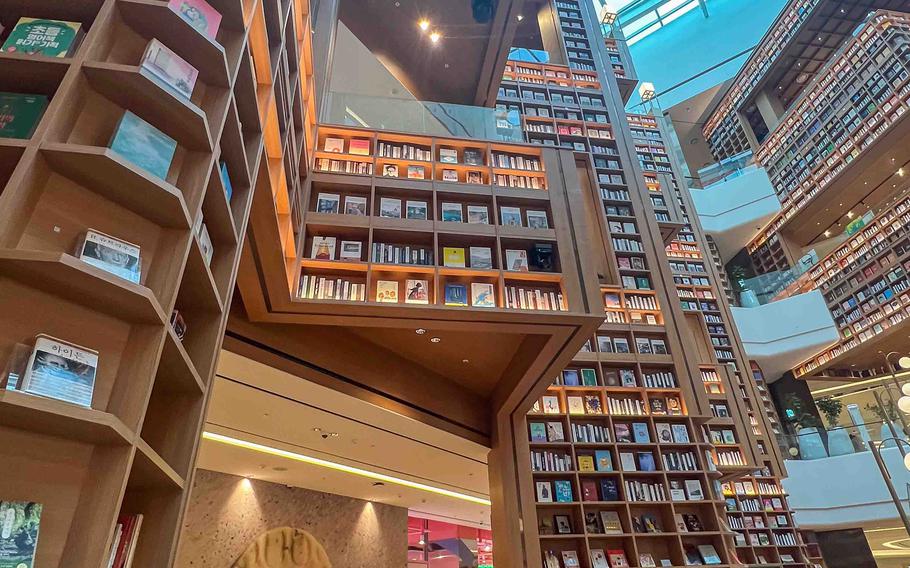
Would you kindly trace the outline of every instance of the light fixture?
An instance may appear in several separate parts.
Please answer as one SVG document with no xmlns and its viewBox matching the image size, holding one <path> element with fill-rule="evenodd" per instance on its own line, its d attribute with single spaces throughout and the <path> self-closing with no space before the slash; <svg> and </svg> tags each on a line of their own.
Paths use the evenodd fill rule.
<svg viewBox="0 0 910 568">
<path fill-rule="evenodd" d="M 441 35 L 438 31 L 434 31 L 429 36 L 432 43 L 437 44 L 441 37 Z"/>
<path fill-rule="evenodd" d="M 910 370 L 910 356 L 903 356 L 898 359 L 898 364 L 900 368 L 906 370 Z"/>
<path fill-rule="evenodd" d="M 830 237 L 830 230 L 825 230 L 824 235 L 826 238 L 829 237 Z"/>
<path fill-rule="evenodd" d="M 851 211 L 848 211 L 846 215 L 849 219 L 852 219 L 854 215 L 855 214 Z"/>
<path fill-rule="evenodd" d="M 427 330 L 423 328 L 417 328 L 415 331 L 416 334 L 421 335 L 422 335 L 427 333 Z"/>
<path fill-rule="evenodd" d="M 910 396 L 903 396 L 898 399 L 897 405 L 899 409 L 906 414 L 910 414 Z"/>
<path fill-rule="evenodd" d="M 423 31 L 427 31 L 428 30 L 430 26 L 430 22 L 429 21 L 425 19 L 421 19 L 418 23 L 419 28 Z"/>
<path fill-rule="evenodd" d="M 487 506 L 492 505 L 490 500 L 417 482 L 407 480 L 310 456 L 219 434 L 205 431 L 201 437 L 207 440 L 288 459 L 376 480 L 403 486 L 448 497 L 454 498 Z"/>
<path fill-rule="evenodd" d="M 648 102 L 654 99 L 655 93 L 655 87 L 653 83 L 649 82 L 642 82 L 639 87 L 638 92 L 642 102 Z"/>
<path fill-rule="evenodd" d="M 430 339 L 431 343 L 437 344 L 436 343 L 441 343 L 441 338 L 437 337 L 433 337 Z"/>
<path fill-rule="evenodd" d="M 517 17 L 517 19 L 519 22 L 523 20 L 524 16 L 522 14 L 518 14 Z"/>
<path fill-rule="evenodd" d="M 902 167 L 897 170 L 897 174 L 901 177 L 905 176 L 904 175 L 904 171 Z"/>
<path fill-rule="evenodd" d="M 598 14 L 598 18 L 602 25 L 611 26 L 615 23 L 618 16 L 617 10 L 613 7 L 611 2 L 606 1 L 600 9 Z"/>
</svg>

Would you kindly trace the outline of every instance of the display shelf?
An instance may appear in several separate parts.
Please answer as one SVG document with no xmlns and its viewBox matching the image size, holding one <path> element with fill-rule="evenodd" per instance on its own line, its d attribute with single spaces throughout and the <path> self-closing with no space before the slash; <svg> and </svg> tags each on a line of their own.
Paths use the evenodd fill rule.
<svg viewBox="0 0 910 568">
<path fill-rule="evenodd" d="M 68 440 L 101 445 L 129 445 L 134 437 L 133 433 L 117 418 L 111 414 L 54 400 L 14 391 L 2 390 L 0 394 L 0 425 L 13 428 L 28 424 L 31 431 Z"/>
</svg>

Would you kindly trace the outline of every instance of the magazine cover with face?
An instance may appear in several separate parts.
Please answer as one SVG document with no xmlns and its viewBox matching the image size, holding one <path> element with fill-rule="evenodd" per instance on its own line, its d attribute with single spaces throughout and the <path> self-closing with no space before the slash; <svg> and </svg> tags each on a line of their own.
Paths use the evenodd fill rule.
<svg viewBox="0 0 910 568">
<path fill-rule="evenodd" d="M 140 247 L 90 229 L 87 233 L 77 256 L 84 262 L 134 283 L 139 283 L 141 274 Z"/>
<path fill-rule="evenodd" d="M 87 407 L 91 406 L 98 362 L 97 352 L 62 341 L 46 335 L 38 335 L 20 390 L 33 394 L 56 399 Z"/>
</svg>

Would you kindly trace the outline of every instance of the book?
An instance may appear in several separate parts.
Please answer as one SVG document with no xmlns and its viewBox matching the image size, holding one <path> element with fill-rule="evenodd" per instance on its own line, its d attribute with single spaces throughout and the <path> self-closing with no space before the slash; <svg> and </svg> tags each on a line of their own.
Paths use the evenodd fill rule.
<svg viewBox="0 0 910 568">
<path fill-rule="evenodd" d="M 638 452 L 638 457 L 639 467 L 640 471 L 656 471 L 656 465 L 653 453 L 649 452 Z"/>
<path fill-rule="evenodd" d="M 618 489 L 617 479 L 605 478 L 600 480 L 600 485 L 601 501 L 619 501 L 619 487 Z"/>
<path fill-rule="evenodd" d="M 316 213 L 338 214 L 339 210 L 340 197 L 338 194 L 320 193 L 317 194 Z M 347 204 L 347 198 L 346 199 L 346 206 Z"/>
<path fill-rule="evenodd" d="M 683 513 L 682 516 L 687 529 L 690 532 L 700 532 L 704 530 L 703 526 L 699 518 L 696 514 L 692 513 Z"/>
<path fill-rule="evenodd" d="M 483 165 L 483 151 L 479 149 L 466 148 L 463 152 L 463 157 L 465 165 Z"/>
<path fill-rule="evenodd" d="M 443 256 L 444 266 L 449 267 L 458 267 L 465 268 L 465 252 L 464 248 L 458 247 L 443 247 Z"/>
<path fill-rule="evenodd" d="M 628 339 L 623 337 L 614 337 L 613 342 L 616 353 L 630 353 Z M 623 386 L 628 386 L 624 384 Z"/>
<path fill-rule="evenodd" d="M 577 457 L 578 465 L 578 470 L 586 472 L 595 472 L 594 461 L 594 457 L 590 455 L 580 455 Z"/>
<path fill-rule="evenodd" d="M 143 521 L 143 515 L 139 514 L 133 515 L 122 515 L 118 518 L 115 533 L 120 537 L 115 539 L 116 546 L 112 546 L 110 559 L 108 564 L 110 568 L 131 568 L 136 551 L 139 535 Z"/>
<path fill-rule="evenodd" d="M 421 180 L 425 179 L 425 167 L 416 165 L 409 165 L 407 168 L 407 179 L 417 179 Z"/>
<path fill-rule="evenodd" d="M 608 562 L 606 555 L 602 549 L 591 549 L 590 553 L 592 568 L 610 568 Z"/>
<path fill-rule="evenodd" d="M 704 500 L 705 496 L 703 492 L 703 489 L 699 480 L 685 480 L 685 486 L 687 495 L 689 500 Z"/>
<path fill-rule="evenodd" d="M 48 104 L 48 98 L 43 95 L 0 92 L 0 138 L 30 139 L 33 134 Z"/>
<path fill-rule="evenodd" d="M 546 414 L 560 414 L 560 408 L 558 398 L 557 396 L 546 395 L 541 398 L 543 405 L 543 412 Z"/>
<path fill-rule="evenodd" d="M 554 483 L 556 502 L 573 502 L 573 494 L 571 484 L 571 482 L 567 480 L 555 480 Z"/>
<path fill-rule="evenodd" d="M 597 386 L 597 378 L 595 369 L 589 368 L 581 369 L 582 385 L 587 386 Z"/>
<path fill-rule="evenodd" d="M 714 546 L 710 544 L 702 544 L 697 547 L 700 555 L 705 564 L 709 565 L 722 564 L 721 560 Z"/>
<path fill-rule="evenodd" d="M 407 279 L 405 289 L 406 291 L 405 302 L 411 304 L 428 304 L 428 285 L 427 280 Z"/>
<path fill-rule="evenodd" d="M 623 534 L 623 529 L 618 512 L 614 511 L 604 511 L 606 510 L 600 512 L 601 521 L 603 528 L 605 534 Z"/>
<path fill-rule="evenodd" d="M 141 275 L 140 247 L 92 229 L 88 229 L 77 250 L 75 256 L 84 262 L 107 272 L 134 283 L 139 283 Z"/>
<path fill-rule="evenodd" d="M 571 522 L 569 516 L 565 515 L 555 515 L 554 518 L 556 529 L 558 534 L 572 534 L 572 527 Z"/>
<path fill-rule="evenodd" d="M 522 227 L 522 222 L 521 209 L 517 207 L 503 206 L 500 207 L 501 223 L 504 226 L 515 226 Z"/>
<path fill-rule="evenodd" d="M 202 222 L 198 225 L 196 233 L 198 245 L 202 253 L 206 263 L 206 265 L 210 265 L 214 254 L 214 248 L 206 223 Z"/>
<path fill-rule="evenodd" d="M 610 565 L 611 568 L 626 568 L 629 566 L 624 550 L 612 549 L 607 551 L 607 554 Z"/>
<path fill-rule="evenodd" d="M 562 551 L 563 564 L 564 568 L 580 568 L 580 565 L 577 553 L 576 551 Z"/>
<path fill-rule="evenodd" d="M 55 58 L 64 58 L 74 54 L 83 35 L 82 23 L 75 22 L 25 17 L 21 17 L 11 31 L 0 51 L 8 53 L 19 53 L 31 56 L 37 55 Z"/>
<path fill-rule="evenodd" d="M 565 386 L 579 386 L 580 383 L 579 378 L 579 373 L 577 369 L 564 369 L 562 372 L 562 381 Z"/>
<path fill-rule="evenodd" d="M 542 503 L 549 503 L 553 502 L 553 495 L 552 488 L 550 482 L 545 481 L 541 482 L 539 481 L 535 483 L 536 489 L 536 494 L 537 502 Z"/>
<path fill-rule="evenodd" d="M 385 218 L 392 218 L 401 219 L 401 199 L 381 197 L 380 200 L 380 212 L 379 216 Z"/>
<path fill-rule="evenodd" d="M 407 200 L 406 205 L 406 219 L 427 220 L 427 215 L 428 207 L 426 202 Z"/>
<path fill-rule="evenodd" d="M 174 309 L 169 320 L 169 323 L 177 339 L 182 342 L 186 336 L 187 330 L 187 326 L 182 315 L 178 310 Z"/>
<path fill-rule="evenodd" d="M 488 247 L 478 247 L 472 246 L 469 248 L 470 262 L 470 267 L 476 269 L 487 270 L 492 269 L 493 265 L 492 260 L 492 250 Z"/>
<path fill-rule="evenodd" d="M 222 18 L 220 13 L 204 0 L 170 0 L 168 6 L 194 29 L 210 39 L 215 40 Z"/>
<path fill-rule="evenodd" d="M 541 422 L 529 422 L 530 436 L 530 440 L 533 442 L 543 442 L 547 441 L 547 437 L 546 424 Z"/>
<path fill-rule="evenodd" d="M 551 550 L 544 551 L 544 568 L 561 568 L 559 559 L 555 552 Z"/>
<path fill-rule="evenodd" d="M 617 443 L 632 443 L 632 435 L 630 425 L 618 423 L 614 425 L 614 430 Z"/>
<path fill-rule="evenodd" d="M 674 479 L 669 481 L 669 491 L 670 497 L 672 501 L 683 501 L 687 500 L 685 490 L 684 490 L 682 481 Z"/>
<path fill-rule="evenodd" d="M 221 161 L 220 164 L 220 177 L 224 187 L 226 197 L 229 203 L 231 201 L 233 193 L 233 189 L 231 179 L 229 174 L 227 162 Z"/>
<path fill-rule="evenodd" d="M 603 413 L 600 396 L 594 395 L 587 395 L 584 397 L 585 407 L 585 413 L 590 415 Z"/>
<path fill-rule="evenodd" d="M 456 170 L 452 169 L 442 169 L 442 181 L 447 182 L 458 182 L 458 174 Z"/>
<path fill-rule="evenodd" d="M 633 453 L 629 452 L 619 452 L 620 460 L 621 470 L 626 472 L 637 471 L 635 460 Z"/>
<path fill-rule="evenodd" d="M 488 207 L 481 205 L 467 205 L 467 222 L 471 224 L 489 224 L 489 218 Z"/>
<path fill-rule="evenodd" d="M 336 241 L 336 237 L 328 237 L 314 236 L 313 239 L 311 249 L 311 258 L 317 260 L 335 260 Z"/>
<path fill-rule="evenodd" d="M 632 426 L 633 438 L 635 443 L 645 444 L 646 443 L 650 443 L 650 437 L 647 423 L 633 423 Z"/>
<path fill-rule="evenodd" d="M 439 148 L 439 161 L 443 163 L 458 163 L 457 149 L 452 148 Z"/>
<path fill-rule="evenodd" d="M 464 284 L 448 283 L 445 286 L 445 305 L 450 306 L 468 306 L 467 288 Z"/>
<path fill-rule="evenodd" d="M 529 271 L 527 251 L 523 250 L 506 249 L 506 263 L 505 270 L 512 271 L 527 272 Z"/>
<path fill-rule="evenodd" d="M 35 344 L 28 361 L 25 373 L 16 390 L 91 408 L 98 364 L 98 352 L 90 349 L 40 333 L 36 338 Z"/>
<path fill-rule="evenodd" d="M 494 287 L 492 283 L 472 282 L 471 285 L 471 305 L 475 307 L 494 308 L 496 307 L 494 292 Z"/>
<path fill-rule="evenodd" d="M 689 443 L 690 441 L 686 425 L 682 424 L 672 424 L 673 441 L 676 443 Z"/>
<path fill-rule="evenodd" d="M 468 171 L 466 177 L 467 183 L 480 185 L 484 183 L 483 180 L 483 174 L 479 171 Z"/>
<path fill-rule="evenodd" d="M 581 415 L 585 414 L 584 403 L 582 397 L 578 396 L 568 396 L 567 399 L 568 413 L 570 414 Z"/>
<path fill-rule="evenodd" d="M 657 565 L 651 553 L 641 553 L 639 556 L 639 566 L 643 568 L 656 568 Z"/>
<path fill-rule="evenodd" d="M 140 73 L 156 82 L 170 92 L 188 101 L 190 100 L 199 74 L 198 70 L 158 40 L 154 38 L 147 47 L 140 65 Z"/>
<path fill-rule="evenodd" d="M 546 441 L 553 442 L 561 442 L 565 441 L 563 426 L 561 422 L 546 422 Z"/>
<path fill-rule="evenodd" d="M 377 280 L 376 297 L 376 301 L 382 303 L 399 303 L 398 292 L 398 287 L 399 283 L 397 281 Z"/>
<path fill-rule="evenodd" d="M 350 140 L 349 149 L 349 153 L 355 155 L 370 155 L 370 139 L 354 138 Z"/>
<path fill-rule="evenodd" d="M 323 151 L 333 153 L 344 153 L 344 140 L 340 138 L 332 137 L 326 137 L 323 143 Z"/>
<path fill-rule="evenodd" d="M 344 198 L 344 215 L 352 215 L 356 217 L 367 217 L 367 197 L 359 197 L 355 195 L 346 195 Z"/>
<path fill-rule="evenodd" d="M 397 164 L 383 164 L 382 175 L 384 177 L 399 177 L 399 170 Z"/>
<path fill-rule="evenodd" d="M 527 215 L 528 225 L 530 228 L 541 229 L 549 229 L 546 211 L 527 210 L 526 215 Z"/>
<path fill-rule="evenodd" d="M 673 441 L 671 425 L 666 423 L 655 423 L 655 427 L 657 439 L 658 443 L 663 444 L 669 443 L 673 443 Z"/>
<path fill-rule="evenodd" d="M 19 501 L 0 501 L 0 567 L 19 568 L 34 568 L 43 506 L 39 503 Z"/>
<path fill-rule="evenodd" d="M 177 142 L 131 112 L 125 111 L 117 127 L 110 144 L 111 149 L 126 160 L 138 167 L 162 179 L 166 178 L 177 147 Z"/>
<path fill-rule="evenodd" d="M 607 450 L 596 450 L 594 457 L 596 470 L 601 472 L 613 470 L 612 457 L 611 453 Z"/>
<path fill-rule="evenodd" d="M 441 205 L 442 221 L 449 222 L 456 222 L 460 223 L 463 222 L 463 214 L 462 205 L 459 203 L 443 202 Z"/>
<path fill-rule="evenodd" d="M 582 492 L 582 500 L 591 502 L 598 501 L 597 488 L 596 481 L 588 479 L 581 482 Z"/>
<path fill-rule="evenodd" d="M 535 271 L 554 272 L 554 250 L 552 244 L 544 243 L 535 243 L 531 248 L 529 255 L 529 264 L 531 269 Z"/>
</svg>

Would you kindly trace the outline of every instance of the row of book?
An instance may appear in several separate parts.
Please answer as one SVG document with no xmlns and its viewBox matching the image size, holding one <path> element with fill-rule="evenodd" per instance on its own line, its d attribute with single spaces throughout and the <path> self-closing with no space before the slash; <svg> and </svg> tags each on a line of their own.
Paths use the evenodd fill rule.
<svg viewBox="0 0 910 568">
<path fill-rule="evenodd" d="M 324 299 L 354 301 L 366 301 L 366 283 L 354 282 L 348 279 L 309 275 L 304 274 L 300 279 L 298 291 L 298 297 L 306 299 Z"/>
<path fill-rule="evenodd" d="M 567 311 L 568 309 L 564 302 L 564 298 L 561 292 L 552 289 L 528 288 L 513 286 L 505 286 L 505 304 L 506 308 L 515 309 L 553 311 Z"/>
<path fill-rule="evenodd" d="M 406 264 L 428 266 L 434 265 L 434 256 L 432 248 L 419 246 L 388 244 L 385 243 L 373 242 L 371 261 L 379 263 Z"/>
<path fill-rule="evenodd" d="M 512 169 L 536 171 L 542 171 L 541 161 L 537 158 L 513 154 L 509 154 L 498 152 L 492 152 L 492 162 L 494 167 Z"/>
<path fill-rule="evenodd" d="M 654 482 L 631 480 L 625 480 L 624 483 L 627 500 L 633 502 L 640 502 L 645 501 L 649 502 L 662 501 L 667 501 L 667 493 L 663 484 Z"/>
<path fill-rule="evenodd" d="M 130 568 L 133 562 L 137 546 L 138 539 L 143 520 L 143 515 L 139 514 L 133 515 L 121 515 L 118 519 L 110 552 L 107 568 Z"/>
<path fill-rule="evenodd" d="M 315 163 L 315 169 L 322 172 L 341 173 L 361 175 L 373 175 L 373 165 L 371 162 L 322 158 L 316 158 Z"/>
<path fill-rule="evenodd" d="M 507 174 L 495 174 L 493 178 L 495 186 L 524 189 L 546 189 L 546 185 L 541 178 L 534 176 L 530 176 Z"/>
</svg>

